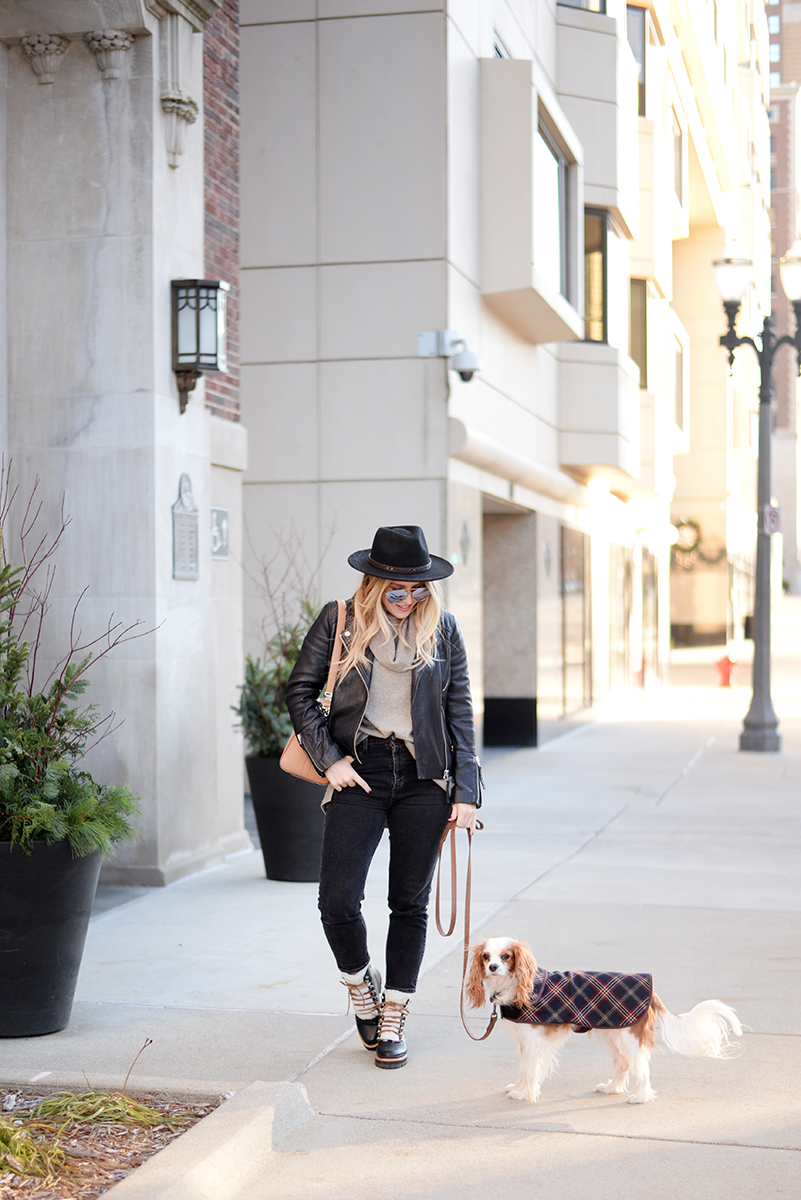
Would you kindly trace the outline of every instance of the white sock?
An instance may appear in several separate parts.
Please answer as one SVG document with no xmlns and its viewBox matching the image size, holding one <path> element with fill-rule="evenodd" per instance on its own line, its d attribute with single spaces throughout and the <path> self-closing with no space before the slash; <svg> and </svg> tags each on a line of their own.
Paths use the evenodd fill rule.
<svg viewBox="0 0 801 1200">
<path fill-rule="evenodd" d="M 411 1000 L 413 993 L 404 992 L 392 989 L 386 989 L 384 993 L 384 999 L 400 1004 L 406 1004 Z"/>
<path fill-rule="evenodd" d="M 347 984 L 357 984 L 363 982 L 370 964 L 368 961 L 367 966 L 359 972 L 352 974 L 341 972 L 341 980 Z"/>
</svg>

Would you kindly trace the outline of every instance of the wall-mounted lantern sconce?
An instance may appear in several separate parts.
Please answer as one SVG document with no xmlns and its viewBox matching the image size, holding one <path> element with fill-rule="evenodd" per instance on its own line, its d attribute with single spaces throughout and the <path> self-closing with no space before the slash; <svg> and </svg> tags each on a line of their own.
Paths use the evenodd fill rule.
<svg viewBox="0 0 801 1200">
<path fill-rule="evenodd" d="M 217 280 L 172 280 L 172 331 L 173 369 L 177 377 L 181 412 L 185 411 L 189 392 L 194 389 L 201 374 L 208 372 L 227 372 L 227 333 L 226 318 L 227 294 L 230 290 L 230 284 Z"/>
</svg>

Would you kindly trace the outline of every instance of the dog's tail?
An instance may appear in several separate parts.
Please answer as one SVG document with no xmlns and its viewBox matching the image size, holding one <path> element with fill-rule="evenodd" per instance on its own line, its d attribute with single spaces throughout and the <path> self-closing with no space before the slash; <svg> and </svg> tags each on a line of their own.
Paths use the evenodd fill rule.
<svg viewBox="0 0 801 1200">
<path fill-rule="evenodd" d="M 743 1029 L 733 1009 L 718 1000 L 707 1000 L 698 1004 L 689 1012 L 677 1015 L 663 1009 L 656 1017 L 656 1043 L 672 1053 L 687 1057 L 703 1057 L 728 1058 L 737 1056 L 741 1051 L 739 1043 L 731 1041 L 730 1033 L 741 1037 Z"/>
</svg>

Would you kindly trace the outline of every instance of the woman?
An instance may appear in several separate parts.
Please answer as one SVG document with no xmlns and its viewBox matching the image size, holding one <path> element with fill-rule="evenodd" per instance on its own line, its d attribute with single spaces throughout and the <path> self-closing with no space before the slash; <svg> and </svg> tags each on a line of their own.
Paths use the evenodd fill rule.
<svg viewBox="0 0 801 1200">
<path fill-rule="evenodd" d="M 326 813 L 321 862 L 319 905 L 324 930 L 354 1005 L 357 1029 L 364 1045 L 375 1052 L 376 1065 L 387 1070 L 404 1066 L 407 1054 L 403 1031 L 411 996 L 415 991 L 425 945 L 428 901 L 440 839 L 449 821 L 473 830 L 479 801 L 479 765 L 475 754 L 473 718 L 465 649 L 456 619 L 443 609 L 438 580 L 453 574 L 451 564 L 429 553 L 423 531 L 417 526 L 380 527 L 370 549 L 352 553 L 347 562 L 364 575 L 354 597 L 348 602 L 339 668 L 327 724 L 317 700 L 328 674 L 336 629 L 337 603 L 326 604 L 308 633 L 287 686 L 286 700 L 296 733 L 309 758 L 330 783 L 323 802 Z M 367 873 L 385 826 L 390 836 L 389 893 L 390 919 L 386 950 L 386 988 L 381 998 L 381 976 L 370 960 L 361 905 Z"/>
</svg>

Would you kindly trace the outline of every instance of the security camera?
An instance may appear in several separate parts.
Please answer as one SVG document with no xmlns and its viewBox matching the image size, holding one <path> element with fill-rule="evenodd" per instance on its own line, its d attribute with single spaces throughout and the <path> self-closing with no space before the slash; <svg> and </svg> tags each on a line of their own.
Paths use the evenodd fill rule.
<svg viewBox="0 0 801 1200">
<path fill-rule="evenodd" d="M 418 333 L 418 357 L 445 357 L 451 360 L 450 365 L 460 376 L 463 382 L 470 382 L 475 372 L 482 369 L 478 356 L 468 349 L 466 340 L 453 330 L 441 330 Z"/>
<path fill-rule="evenodd" d="M 452 357 L 451 364 L 452 368 L 458 373 L 463 382 L 467 383 L 471 381 L 475 372 L 481 369 L 481 365 L 477 355 L 465 347 L 465 348 L 457 354 Z"/>
</svg>

